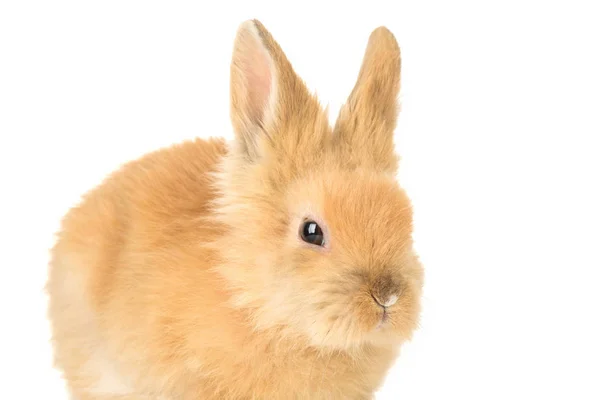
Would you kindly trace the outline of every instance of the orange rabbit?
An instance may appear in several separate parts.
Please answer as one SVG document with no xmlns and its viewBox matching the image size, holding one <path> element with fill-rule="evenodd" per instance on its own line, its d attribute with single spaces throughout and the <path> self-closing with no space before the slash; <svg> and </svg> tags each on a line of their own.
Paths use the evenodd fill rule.
<svg viewBox="0 0 600 400">
<path fill-rule="evenodd" d="M 236 36 L 231 67 L 231 119 L 236 136 L 231 146 L 219 139 L 189 141 L 147 155 L 118 169 L 65 216 L 52 256 L 48 285 L 56 367 L 62 370 L 74 400 L 369 399 L 381 385 L 403 342 L 410 338 L 419 319 L 423 269 L 412 247 L 412 212 L 410 202 L 395 180 L 397 164 L 393 141 L 400 83 L 400 51 L 392 33 L 381 26 L 371 34 L 358 80 L 333 129 L 326 114 L 298 76 L 277 43 L 259 21 L 243 22 Z"/>
</svg>

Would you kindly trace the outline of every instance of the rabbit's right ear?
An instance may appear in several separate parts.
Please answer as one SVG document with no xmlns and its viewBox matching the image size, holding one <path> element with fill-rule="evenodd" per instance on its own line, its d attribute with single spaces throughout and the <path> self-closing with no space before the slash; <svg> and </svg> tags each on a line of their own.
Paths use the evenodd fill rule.
<svg viewBox="0 0 600 400">
<path fill-rule="evenodd" d="M 246 21 L 239 28 L 236 37 L 231 65 L 230 89 L 231 101 L 231 118 L 241 153 L 247 155 L 252 159 L 256 157 L 257 148 L 256 137 L 263 126 L 271 122 L 274 116 L 274 102 L 277 92 L 274 61 L 262 42 L 262 39 L 256 25 L 255 21 Z"/>
<path fill-rule="evenodd" d="M 329 129 L 326 116 L 322 111 L 318 102 L 309 92 L 304 83 L 296 74 L 281 48 L 264 26 L 257 20 L 248 20 L 239 27 L 234 45 L 230 74 L 230 116 L 236 136 L 236 152 L 249 161 L 253 161 L 260 157 L 265 149 L 279 152 L 306 153 L 311 151 L 306 147 L 318 149 L 324 137 L 323 132 Z"/>
</svg>

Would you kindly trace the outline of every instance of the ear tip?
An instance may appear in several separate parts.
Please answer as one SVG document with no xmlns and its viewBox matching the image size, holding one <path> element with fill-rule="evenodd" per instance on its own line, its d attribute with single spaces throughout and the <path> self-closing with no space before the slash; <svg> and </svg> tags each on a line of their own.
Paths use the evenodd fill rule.
<svg viewBox="0 0 600 400">
<path fill-rule="evenodd" d="M 240 23 L 238 27 L 237 32 L 238 35 L 243 34 L 247 32 L 256 32 L 257 29 L 256 24 L 254 19 L 249 19 Z"/>
<path fill-rule="evenodd" d="M 394 37 L 394 35 L 391 31 L 390 29 L 383 25 L 379 26 L 372 31 L 371 36 L 388 36 Z"/>
<path fill-rule="evenodd" d="M 247 31 L 258 32 L 266 31 L 265 27 L 260 20 L 256 19 L 247 19 L 240 23 L 238 27 L 238 32 L 243 32 Z"/>
<path fill-rule="evenodd" d="M 369 38 L 369 43 L 374 43 L 376 42 L 385 44 L 386 46 L 390 46 L 396 48 L 399 52 L 399 46 L 395 36 L 390 29 L 385 26 L 379 26 L 373 30 Z"/>
<path fill-rule="evenodd" d="M 262 42 L 268 41 L 270 35 L 268 31 L 259 19 L 247 19 L 241 23 L 238 27 L 236 35 L 236 42 L 242 42 L 246 40 L 250 37 L 260 40 Z"/>
<path fill-rule="evenodd" d="M 256 28 L 260 30 L 265 28 L 261 21 L 258 19 L 254 18 L 254 19 L 249 20 L 255 27 Z"/>
</svg>

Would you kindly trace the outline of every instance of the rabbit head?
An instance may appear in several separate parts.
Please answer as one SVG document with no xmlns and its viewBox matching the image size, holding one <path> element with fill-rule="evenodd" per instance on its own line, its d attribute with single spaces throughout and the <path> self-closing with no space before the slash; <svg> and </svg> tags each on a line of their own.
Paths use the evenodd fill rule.
<svg viewBox="0 0 600 400">
<path fill-rule="evenodd" d="M 422 281 L 422 269 L 412 246 L 412 209 L 408 197 L 395 180 L 398 162 L 393 137 L 398 111 L 397 98 L 400 87 L 400 50 L 392 33 L 384 27 L 377 28 L 370 36 L 357 82 L 333 127 L 329 123 L 327 113 L 298 76 L 278 44 L 258 20 L 243 23 L 237 32 L 231 66 L 231 117 L 235 138 L 215 180 L 220 194 L 215 206 L 217 217 L 226 229 L 217 244 L 223 260 L 217 268 L 231 289 L 233 306 L 248 310 L 256 330 L 276 330 L 279 334 L 300 338 L 317 347 L 347 349 L 366 344 L 399 343 L 409 338 L 417 324 Z"/>
</svg>

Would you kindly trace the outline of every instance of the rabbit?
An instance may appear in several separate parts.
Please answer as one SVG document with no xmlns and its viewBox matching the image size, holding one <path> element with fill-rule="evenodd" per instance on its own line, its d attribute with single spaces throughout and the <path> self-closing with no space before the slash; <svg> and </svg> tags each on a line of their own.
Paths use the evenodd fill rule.
<svg viewBox="0 0 600 400">
<path fill-rule="evenodd" d="M 398 163 L 393 137 L 399 111 L 397 98 L 400 88 L 400 50 L 394 35 L 382 25 L 371 33 L 355 86 L 334 125 L 329 123 L 327 112 L 297 75 L 277 42 L 259 20 L 247 20 L 239 26 L 234 42 L 230 74 L 230 115 L 235 138 L 231 141 L 217 138 L 190 140 L 151 152 L 124 164 L 88 193 L 63 217 L 50 258 L 47 288 L 54 360 L 74 400 L 351 399 L 371 399 L 381 387 L 402 346 L 412 337 L 419 324 L 424 270 L 413 245 L 413 210 L 409 197 L 396 181 Z"/>
</svg>

